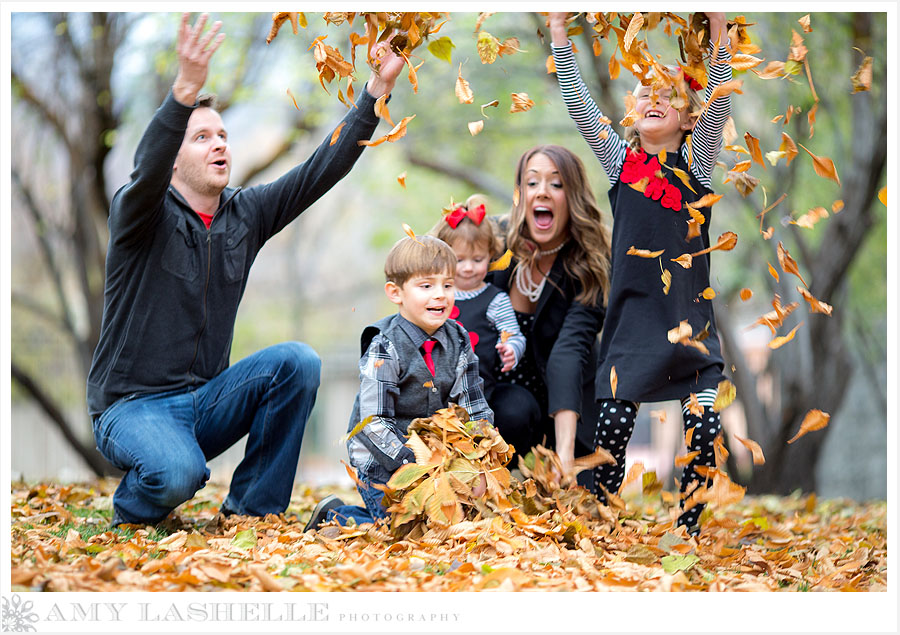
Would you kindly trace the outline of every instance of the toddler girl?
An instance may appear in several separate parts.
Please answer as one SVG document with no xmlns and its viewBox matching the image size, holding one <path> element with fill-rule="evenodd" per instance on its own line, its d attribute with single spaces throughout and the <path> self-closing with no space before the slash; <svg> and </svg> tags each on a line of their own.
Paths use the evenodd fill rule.
<svg viewBox="0 0 900 635">
<path fill-rule="evenodd" d="M 637 119 L 621 138 L 612 128 L 591 97 L 579 73 L 566 30 L 566 13 L 550 13 L 550 27 L 558 82 L 571 117 L 601 163 L 611 183 L 609 195 L 613 218 L 611 283 L 606 318 L 601 337 L 600 360 L 596 381 L 600 413 L 594 443 L 613 453 L 617 464 L 601 466 L 595 473 L 596 488 L 616 493 L 624 477 L 625 449 L 632 433 L 639 403 L 680 399 L 689 451 L 697 453 L 684 470 L 681 482 L 682 510 L 677 522 L 696 535 L 703 504 L 684 503 L 703 480 L 695 468 L 714 465 L 713 441 L 721 430 L 719 414 L 711 409 L 724 366 L 711 302 L 702 296 L 709 283 L 709 254 L 694 258 L 688 270 L 669 260 L 709 247 L 709 207 L 697 209 L 704 218 L 701 223 L 686 207 L 710 192 L 711 173 L 722 144 L 722 131 L 730 112 L 730 96 L 716 98 L 697 121 L 703 101 L 696 92 L 701 86 L 678 68 L 670 69 L 671 77 L 655 77 L 635 89 Z M 711 59 L 705 99 L 709 98 L 715 86 L 731 79 L 725 17 L 723 13 L 708 13 Z M 668 333 L 686 319 L 695 337 L 706 331 L 708 337 L 690 346 L 669 341 Z M 630 253 L 631 248 L 665 252 L 658 258 L 644 258 Z M 676 93 L 688 94 L 690 100 L 678 111 L 670 102 Z M 685 175 L 691 185 L 682 182 L 678 174 Z"/>
</svg>

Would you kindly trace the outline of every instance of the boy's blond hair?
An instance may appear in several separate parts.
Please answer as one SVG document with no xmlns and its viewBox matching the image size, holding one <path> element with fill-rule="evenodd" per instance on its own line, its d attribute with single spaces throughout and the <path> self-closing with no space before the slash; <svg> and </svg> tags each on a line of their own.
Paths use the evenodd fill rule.
<svg viewBox="0 0 900 635">
<path fill-rule="evenodd" d="M 651 69 L 647 76 L 652 79 L 651 88 L 655 83 L 657 92 L 670 91 L 676 91 L 687 96 L 688 103 L 686 107 L 689 113 L 699 113 L 703 108 L 705 102 L 699 91 L 693 89 L 690 85 L 690 78 L 682 76 L 682 69 L 674 64 L 661 67 L 668 72 L 669 77 L 665 80 L 659 79 L 655 69 Z M 624 128 L 624 139 L 633 150 L 637 150 L 641 148 L 640 136 L 632 125 Z M 635 97 L 645 84 L 639 80 L 632 93 Z M 696 116 L 692 117 L 696 120 Z"/>
<path fill-rule="evenodd" d="M 405 237 L 396 242 L 387 255 L 384 269 L 386 281 L 402 287 L 404 283 L 414 277 L 445 273 L 452 277 L 456 274 L 457 259 L 455 254 L 448 244 L 434 236 L 422 235 L 415 238 Z"/>
<path fill-rule="evenodd" d="M 459 241 L 469 245 L 483 244 L 487 246 L 488 256 L 492 261 L 504 253 L 502 239 L 487 211 L 487 198 L 481 194 L 473 194 L 460 207 L 465 211 L 476 210 L 479 206 L 483 206 L 485 214 L 481 222 L 477 224 L 468 216 L 462 219 L 454 228 L 447 222 L 447 214 L 442 217 L 429 232 L 430 235 L 435 236 L 447 243 L 452 247 Z"/>
</svg>

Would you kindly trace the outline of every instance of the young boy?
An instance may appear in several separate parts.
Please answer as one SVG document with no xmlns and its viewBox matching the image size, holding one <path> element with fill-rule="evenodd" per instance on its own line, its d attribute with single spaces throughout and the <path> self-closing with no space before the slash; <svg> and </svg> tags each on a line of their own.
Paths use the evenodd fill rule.
<svg viewBox="0 0 900 635">
<path fill-rule="evenodd" d="M 364 486 L 358 487 L 366 507 L 344 505 L 334 494 L 319 502 L 305 528 L 309 530 L 334 517 L 343 523 L 351 517 L 359 524 L 388 516 L 382 502 L 383 493 L 372 485 L 386 483 L 400 466 L 415 462 L 414 452 L 405 446 L 407 426 L 413 419 L 430 415 L 452 402 L 464 408 L 472 419 L 493 422 L 493 414 L 484 397 L 482 380 L 468 334 L 456 321 L 448 319 L 454 306 L 457 256 L 450 246 L 436 237 L 424 235 L 413 239 L 405 236 L 392 247 L 385 262 L 385 293 L 391 301 L 399 306 L 399 312 L 365 328 L 361 336 L 360 387 L 347 430 L 371 416 L 370 422 L 347 442 L 350 461 Z"/>
</svg>

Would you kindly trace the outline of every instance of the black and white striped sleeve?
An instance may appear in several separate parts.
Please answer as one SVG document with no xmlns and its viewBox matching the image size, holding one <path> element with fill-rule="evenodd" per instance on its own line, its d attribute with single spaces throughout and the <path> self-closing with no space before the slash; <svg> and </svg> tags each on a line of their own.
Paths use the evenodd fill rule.
<svg viewBox="0 0 900 635">
<path fill-rule="evenodd" d="M 731 96 L 727 95 L 712 102 L 697 122 L 691 137 L 691 171 L 703 185 L 710 187 L 712 171 L 723 144 L 722 133 L 726 122 L 731 114 Z M 732 67 L 725 62 L 731 59 L 731 54 L 725 46 L 720 46 L 717 55 L 711 51 L 711 56 L 716 56 L 716 63 L 709 65 L 707 85 L 704 98 L 707 102 L 715 87 L 732 79 Z M 682 150 L 687 161 L 687 147 L 682 145 Z"/>
<path fill-rule="evenodd" d="M 498 333 L 507 332 L 509 336 L 506 342 L 514 351 L 516 363 L 522 359 L 526 346 L 526 338 L 521 332 L 517 319 L 508 294 L 502 291 L 496 295 L 487 308 L 485 315 L 489 322 L 494 326 Z"/>
<path fill-rule="evenodd" d="M 562 47 L 551 46 L 560 90 L 570 116 L 575 122 L 579 131 L 599 160 L 612 185 L 617 181 L 624 160 L 627 144 L 613 129 L 610 125 L 602 121 L 603 114 L 591 96 L 580 74 L 574 54 L 571 42 Z"/>
</svg>

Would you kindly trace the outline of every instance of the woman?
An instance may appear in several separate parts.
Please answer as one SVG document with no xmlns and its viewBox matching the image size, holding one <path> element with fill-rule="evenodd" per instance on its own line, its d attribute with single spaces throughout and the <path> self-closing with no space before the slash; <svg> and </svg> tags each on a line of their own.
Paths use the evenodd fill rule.
<svg viewBox="0 0 900 635">
<path fill-rule="evenodd" d="M 531 431 L 531 444 L 544 442 L 555 449 L 566 469 L 573 467 L 574 457 L 592 453 L 596 408 L 594 382 L 597 364 L 597 335 L 603 323 L 609 278 L 610 240 L 580 159 L 570 151 L 557 145 L 541 145 L 524 152 L 517 165 L 514 205 L 505 224 L 507 245 L 514 255 L 513 265 L 493 274 L 493 283 L 507 291 L 528 344 L 523 360 L 515 370 L 502 376 L 499 380 L 527 387 L 534 403 L 525 403 L 518 392 L 515 401 L 493 404 L 496 423 L 502 434 L 526 418 L 521 413 L 536 409 L 541 413 Z M 593 480 L 588 472 L 578 482 L 593 488 Z M 521 435 L 521 430 L 510 430 L 511 435 Z"/>
</svg>

